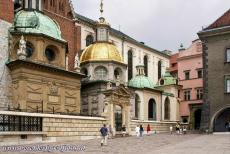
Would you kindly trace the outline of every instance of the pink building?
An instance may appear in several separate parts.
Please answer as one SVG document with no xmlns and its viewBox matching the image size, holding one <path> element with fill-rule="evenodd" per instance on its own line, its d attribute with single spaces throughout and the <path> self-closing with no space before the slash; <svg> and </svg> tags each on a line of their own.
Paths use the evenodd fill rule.
<svg viewBox="0 0 230 154">
<path fill-rule="evenodd" d="M 203 72 L 202 51 L 202 44 L 200 40 L 194 40 L 189 48 L 185 49 L 180 49 L 178 55 L 176 55 L 177 57 L 178 73 L 179 84 L 182 85 L 182 89 L 180 91 L 180 111 L 181 121 L 190 124 L 190 128 L 193 129 L 199 129 L 200 125 L 201 115 L 202 102 L 203 96 Z M 171 67 L 173 67 L 172 64 Z"/>
</svg>

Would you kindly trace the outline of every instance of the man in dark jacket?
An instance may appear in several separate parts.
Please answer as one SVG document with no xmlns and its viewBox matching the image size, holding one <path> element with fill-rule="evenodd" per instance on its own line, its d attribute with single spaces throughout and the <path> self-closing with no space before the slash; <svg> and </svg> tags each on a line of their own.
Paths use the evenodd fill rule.
<svg viewBox="0 0 230 154">
<path fill-rule="evenodd" d="M 105 124 L 104 124 L 102 128 L 100 130 L 102 136 L 101 145 L 101 146 L 106 145 L 107 145 L 108 131 L 108 130 Z"/>
</svg>

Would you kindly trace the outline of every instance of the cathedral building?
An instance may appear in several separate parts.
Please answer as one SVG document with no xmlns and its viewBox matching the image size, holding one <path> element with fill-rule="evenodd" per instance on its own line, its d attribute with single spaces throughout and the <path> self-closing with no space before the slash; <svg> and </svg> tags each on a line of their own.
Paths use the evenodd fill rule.
<svg viewBox="0 0 230 154">
<path fill-rule="evenodd" d="M 116 131 L 120 131 L 122 125 L 124 125 L 130 130 L 132 129 L 131 123 L 133 122 L 141 123 L 145 122 L 153 125 L 154 122 L 169 121 L 174 122 L 179 120 L 179 103 L 177 99 L 179 86 L 178 85 L 177 79 L 172 76 L 167 69 L 169 65 L 169 58 L 170 56 L 163 52 L 158 51 L 147 46 L 142 43 L 135 41 L 121 32 L 112 29 L 103 16 L 97 22 L 77 14 L 78 19 L 81 26 L 81 38 L 82 52 L 78 54 L 80 55 L 80 72 L 88 76 L 88 78 L 82 80 L 82 89 L 81 93 L 82 97 L 82 113 L 87 115 L 87 114 L 103 116 L 107 118 L 108 122 Z M 104 10 L 101 8 L 102 14 Z M 102 2 L 100 7 L 103 7 Z"/>
</svg>

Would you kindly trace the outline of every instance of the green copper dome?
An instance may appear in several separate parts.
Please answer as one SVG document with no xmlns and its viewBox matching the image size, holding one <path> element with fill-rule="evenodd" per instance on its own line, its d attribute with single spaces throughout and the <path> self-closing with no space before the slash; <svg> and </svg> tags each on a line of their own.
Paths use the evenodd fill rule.
<svg viewBox="0 0 230 154">
<path fill-rule="evenodd" d="M 166 71 L 165 76 L 164 74 L 163 78 L 161 78 L 158 85 L 160 86 L 167 85 L 174 85 L 179 84 L 176 82 L 178 82 L 176 78 L 171 75 L 169 71 Z"/>
<path fill-rule="evenodd" d="M 47 16 L 39 12 L 35 11 L 28 11 L 20 10 L 15 16 L 14 20 L 14 24 L 12 28 L 11 27 L 11 31 L 17 32 L 18 31 L 27 34 L 39 34 L 48 36 L 58 40 L 64 41 L 61 37 L 61 32 L 59 27 L 57 23 L 53 20 Z"/>
<path fill-rule="evenodd" d="M 129 81 L 128 85 L 129 87 L 140 88 L 149 88 L 154 89 L 154 85 L 152 81 L 147 77 L 143 75 L 139 75 L 135 77 Z"/>
</svg>

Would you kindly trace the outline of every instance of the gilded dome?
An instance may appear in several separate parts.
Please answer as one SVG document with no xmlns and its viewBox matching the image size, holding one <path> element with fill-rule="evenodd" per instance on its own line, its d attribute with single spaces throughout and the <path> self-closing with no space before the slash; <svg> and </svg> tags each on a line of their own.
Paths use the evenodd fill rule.
<svg viewBox="0 0 230 154">
<path fill-rule="evenodd" d="M 85 49 L 82 54 L 80 59 L 80 63 L 92 61 L 114 61 L 118 62 L 123 63 L 123 60 L 118 50 L 112 43 L 104 42 L 97 42 L 93 44 L 92 44 Z"/>
<path fill-rule="evenodd" d="M 12 29 L 11 27 L 11 31 L 13 31 L 17 32 L 18 31 L 27 34 L 36 34 L 45 35 L 56 39 L 62 41 L 64 41 L 61 36 L 61 32 L 59 27 L 57 23 L 53 20 L 47 16 L 39 12 L 35 11 L 28 11 L 22 10 L 18 12 L 17 12 L 14 19 L 14 23 Z"/>
</svg>

